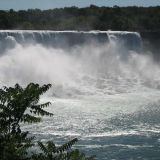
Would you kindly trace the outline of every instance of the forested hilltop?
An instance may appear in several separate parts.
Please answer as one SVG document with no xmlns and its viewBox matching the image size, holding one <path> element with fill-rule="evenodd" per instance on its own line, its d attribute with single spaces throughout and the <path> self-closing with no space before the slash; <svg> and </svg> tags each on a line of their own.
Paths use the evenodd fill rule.
<svg viewBox="0 0 160 160">
<path fill-rule="evenodd" d="M 5 11 L 1 10 L 0 13 L 0 29 L 25 29 L 48 30 L 118 30 L 141 31 L 160 31 L 160 6 L 144 8 L 145 7 L 121 7 L 115 6 L 111 8 L 109 7 L 99 7 L 92 5 L 90 7 L 84 8 L 71 7 L 67 8 L 53 9 L 43 11 L 38 9 L 32 9 L 15 11 L 11 8 L 9 11 Z"/>
</svg>

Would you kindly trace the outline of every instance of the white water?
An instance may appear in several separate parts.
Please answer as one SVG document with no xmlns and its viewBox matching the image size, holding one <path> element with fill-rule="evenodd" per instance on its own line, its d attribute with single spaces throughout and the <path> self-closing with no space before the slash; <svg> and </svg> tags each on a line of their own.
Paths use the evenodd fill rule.
<svg viewBox="0 0 160 160">
<path fill-rule="evenodd" d="M 160 120 L 159 116 L 160 84 L 160 67 L 158 63 L 155 63 L 150 54 L 146 53 L 138 53 L 133 50 L 126 50 L 122 40 L 114 32 L 110 32 L 109 42 L 101 44 L 94 42 L 81 45 L 76 45 L 69 49 L 59 47 L 45 46 L 37 42 L 24 44 L 18 43 L 16 39 L 13 35 L 7 38 L 7 44 L 10 44 L 5 49 L 1 51 L 0 64 L 0 85 L 12 85 L 19 83 L 24 86 L 29 83 L 33 82 L 42 84 L 50 82 L 53 86 L 46 96 L 42 98 L 41 102 L 50 101 L 54 103 L 48 109 L 55 114 L 53 118 L 45 117 L 43 123 L 26 126 L 23 128 L 29 130 L 39 138 L 45 140 L 50 139 L 54 139 L 58 144 L 70 138 L 77 137 L 81 140 L 77 147 L 85 147 L 89 153 L 97 154 L 99 159 L 104 159 L 108 157 L 113 158 L 120 159 L 123 152 L 116 156 L 117 149 L 125 149 L 123 159 L 127 159 L 132 158 L 138 159 L 139 155 L 135 148 L 141 148 L 141 159 L 145 159 L 150 152 L 144 148 L 148 149 L 153 148 L 152 153 L 156 151 L 155 146 L 159 146 Z M 129 158 L 126 155 L 127 151 L 133 152 Z M 122 35 L 127 33 L 116 32 Z M 157 153 L 151 156 L 156 158 Z M 137 32 L 132 34 L 137 36 Z M 3 34 L 7 33 L 1 30 Z"/>
</svg>

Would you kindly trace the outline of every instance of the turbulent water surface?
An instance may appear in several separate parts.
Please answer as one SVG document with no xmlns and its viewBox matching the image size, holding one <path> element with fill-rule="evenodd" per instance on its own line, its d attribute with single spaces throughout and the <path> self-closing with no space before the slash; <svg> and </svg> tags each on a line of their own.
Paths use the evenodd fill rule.
<svg viewBox="0 0 160 160">
<path fill-rule="evenodd" d="M 47 109 L 55 115 L 52 117 L 44 117 L 44 121 L 38 124 L 24 126 L 23 129 L 27 129 L 39 139 L 43 141 L 52 140 L 58 144 L 61 144 L 73 138 L 77 137 L 79 141 L 75 146 L 90 155 L 96 155 L 98 160 L 112 159 L 119 160 L 158 160 L 160 156 L 160 65 L 152 59 L 152 54 L 149 52 L 144 54 L 140 34 L 132 32 L 100 32 L 96 31 L 88 32 L 78 32 L 74 31 L 64 32 L 42 31 L 0 31 L 0 80 L 1 86 L 6 85 L 12 85 L 18 82 L 24 86 L 30 82 L 34 82 L 42 84 L 50 82 L 53 86 L 47 94 L 41 98 L 41 102 L 51 101 L 52 105 Z"/>
</svg>

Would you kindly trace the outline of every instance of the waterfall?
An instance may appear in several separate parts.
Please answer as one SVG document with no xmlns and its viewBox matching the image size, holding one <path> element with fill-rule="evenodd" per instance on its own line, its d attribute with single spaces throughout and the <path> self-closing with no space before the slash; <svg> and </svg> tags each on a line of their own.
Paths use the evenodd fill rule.
<svg viewBox="0 0 160 160">
<path fill-rule="evenodd" d="M 87 32 L 81 31 L 47 31 L 17 30 L 1 30 L 0 33 L 0 48 L 1 52 L 5 50 L 8 47 L 13 47 L 15 43 L 15 41 L 18 43 L 23 44 L 23 45 L 36 43 L 49 47 L 63 48 L 74 47 L 78 45 L 84 45 L 92 43 L 96 43 L 103 44 L 116 40 L 121 41 L 121 45 L 125 46 L 123 47 L 129 50 L 133 50 L 137 51 L 141 49 L 142 45 L 141 37 L 140 37 L 139 33 L 135 32 L 118 31 L 91 31 Z"/>
<path fill-rule="evenodd" d="M 41 84 L 46 84 L 51 83 L 53 87 L 46 94 L 41 97 L 41 102 L 51 101 L 52 105 L 47 109 L 55 115 L 52 117 L 44 117 L 42 123 L 33 125 L 24 125 L 23 130 L 29 131 L 40 140 L 46 141 L 52 139 L 61 144 L 65 139 L 77 137 L 80 140 L 76 148 L 83 148 L 91 155 L 96 154 L 98 160 L 113 159 L 117 159 L 117 153 L 121 154 L 120 159 L 146 159 L 147 154 L 152 156 L 152 153 L 156 153 L 155 158 L 159 158 L 160 106 L 160 95 L 160 65 L 148 54 L 143 50 L 142 42 L 140 34 L 136 32 L 118 31 L 92 31 L 88 32 L 76 31 L 42 31 L 0 30 L 0 87 L 5 86 L 13 86 L 16 82 L 25 87 L 30 82 Z M 113 156 L 108 158 L 108 153 Z"/>
</svg>

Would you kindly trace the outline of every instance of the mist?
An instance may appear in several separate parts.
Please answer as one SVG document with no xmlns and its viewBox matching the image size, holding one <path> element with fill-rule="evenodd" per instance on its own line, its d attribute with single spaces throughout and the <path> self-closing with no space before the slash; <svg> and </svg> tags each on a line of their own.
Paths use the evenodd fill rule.
<svg viewBox="0 0 160 160">
<path fill-rule="evenodd" d="M 113 94 L 126 93 L 141 89 L 145 89 L 150 88 L 159 89 L 160 65 L 154 61 L 151 54 L 147 54 L 142 51 L 138 52 L 125 49 L 118 40 L 114 41 L 110 43 L 101 44 L 95 41 L 90 43 L 81 45 L 77 45 L 69 49 L 63 48 L 47 47 L 40 44 L 32 43 L 26 44 L 26 45 L 16 42 L 15 39 L 9 37 L 7 40 L 7 44 L 11 44 L 2 52 L 0 59 L 0 75 L 1 85 L 13 85 L 16 83 L 20 83 L 21 85 L 25 85 L 32 82 L 43 84 L 50 83 L 53 85 L 53 91 L 55 96 L 72 96 L 83 95 L 106 94 Z M 13 43 L 8 43 L 10 41 Z"/>
</svg>

